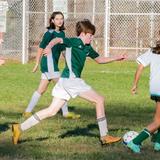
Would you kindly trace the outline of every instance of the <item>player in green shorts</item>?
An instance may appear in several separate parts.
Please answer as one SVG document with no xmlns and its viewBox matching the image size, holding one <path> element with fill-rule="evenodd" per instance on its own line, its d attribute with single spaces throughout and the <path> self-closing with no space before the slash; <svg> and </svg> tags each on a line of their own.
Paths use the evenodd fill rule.
<svg viewBox="0 0 160 160">
<path fill-rule="evenodd" d="M 42 110 L 36 113 L 21 124 L 15 124 L 12 126 L 13 136 L 13 144 L 17 144 L 21 133 L 30 128 L 38 124 L 42 120 L 55 115 L 69 99 L 74 98 L 78 96 L 91 102 L 96 105 L 96 116 L 99 128 L 100 134 L 100 140 L 102 144 L 107 144 L 117 142 L 122 138 L 118 137 L 115 137 L 108 135 L 107 118 L 106 120 L 104 105 L 104 97 L 95 91 L 90 85 L 86 84 L 84 80 L 80 78 L 87 57 L 94 59 L 98 63 L 102 64 L 103 63 L 107 63 L 115 61 L 123 60 L 127 57 L 124 55 L 120 55 L 113 58 L 103 57 L 98 54 L 91 46 L 90 44 L 93 38 L 95 31 L 95 26 L 88 20 L 81 20 L 76 25 L 77 38 L 57 38 L 51 41 L 48 46 L 46 51 L 49 55 L 49 50 L 58 43 L 60 43 L 66 47 L 65 60 L 66 58 L 66 66 L 62 73 L 61 77 L 53 89 L 52 94 L 54 97 L 51 104 L 48 108 Z"/>
<path fill-rule="evenodd" d="M 53 12 L 50 19 L 50 24 L 48 28 L 47 26 L 48 31 L 45 33 L 39 46 L 38 52 L 36 56 L 36 63 L 33 69 L 33 72 L 36 72 L 40 63 L 41 72 L 42 72 L 41 76 L 41 80 L 38 88 L 33 94 L 31 99 L 24 113 L 23 114 L 24 117 L 27 118 L 32 115 L 32 111 L 37 104 L 40 98 L 47 89 L 47 88 L 51 81 L 53 82 L 57 82 L 60 77 L 60 73 L 59 71 L 58 64 L 61 53 L 65 48 L 58 44 L 51 48 L 50 52 L 52 53 L 46 56 L 42 55 L 44 50 L 51 40 L 57 37 L 64 38 L 65 36 L 64 29 L 64 17 L 62 13 L 60 12 Z M 69 118 L 74 119 L 80 118 L 80 115 L 72 112 L 70 112 L 69 113 L 67 104 L 66 102 L 62 108 L 62 113 L 65 118 Z"/>
</svg>

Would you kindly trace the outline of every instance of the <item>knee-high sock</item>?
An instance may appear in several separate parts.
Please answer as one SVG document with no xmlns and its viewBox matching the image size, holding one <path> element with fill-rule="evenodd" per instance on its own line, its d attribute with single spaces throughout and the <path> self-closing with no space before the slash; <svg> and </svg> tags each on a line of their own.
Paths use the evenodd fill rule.
<svg viewBox="0 0 160 160">
<path fill-rule="evenodd" d="M 68 114 L 68 107 L 67 102 L 63 105 L 62 110 L 63 117 L 64 116 Z"/>
<path fill-rule="evenodd" d="M 100 134 L 101 137 L 106 136 L 108 132 L 107 123 L 106 117 L 101 117 L 103 118 L 98 118 L 97 120 L 99 128 Z"/>
<path fill-rule="evenodd" d="M 146 129 L 145 129 L 140 133 L 139 134 L 139 135 L 133 139 L 133 143 L 138 144 L 136 145 L 141 145 L 142 142 L 150 136 L 150 132 Z"/>
<path fill-rule="evenodd" d="M 20 124 L 20 128 L 23 132 L 24 131 L 32 127 L 33 126 L 34 126 L 40 122 L 40 118 L 35 114 L 29 118 L 22 123 Z"/>
<path fill-rule="evenodd" d="M 24 111 L 27 112 L 31 112 L 37 104 L 41 96 L 41 94 L 39 94 L 36 90 L 33 94 L 31 99 L 26 110 Z"/>
</svg>

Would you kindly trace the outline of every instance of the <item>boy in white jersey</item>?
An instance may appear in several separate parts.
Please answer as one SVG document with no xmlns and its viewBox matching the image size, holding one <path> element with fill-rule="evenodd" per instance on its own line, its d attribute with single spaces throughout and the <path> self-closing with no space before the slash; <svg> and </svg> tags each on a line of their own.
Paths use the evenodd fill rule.
<svg viewBox="0 0 160 160">
<path fill-rule="evenodd" d="M 95 26 L 88 20 L 84 20 L 78 22 L 76 26 L 77 38 L 57 38 L 51 41 L 49 45 L 51 46 L 48 50 L 49 53 L 51 48 L 58 43 L 62 43 L 66 47 L 66 56 L 65 54 L 66 62 L 66 66 L 62 73 L 61 77 L 53 89 L 52 94 L 54 97 L 52 102 L 49 107 L 38 112 L 29 118 L 24 122 L 20 124 L 15 124 L 12 126 L 13 132 L 13 143 L 17 145 L 21 132 L 26 130 L 37 124 L 42 120 L 55 115 L 60 109 L 70 98 L 74 98 L 78 96 L 91 102 L 96 104 L 96 115 L 98 123 L 100 134 L 100 139 L 102 144 L 107 144 L 116 142 L 120 140 L 120 137 L 115 137 L 108 135 L 108 131 L 107 122 L 105 114 L 104 103 L 104 97 L 99 94 L 94 90 L 80 78 L 82 70 L 83 70 L 85 61 L 87 56 L 93 59 L 98 63 L 109 63 L 109 62 L 122 60 L 126 58 L 124 55 L 117 56 L 113 58 L 105 57 L 100 56 L 91 46 L 90 44 L 93 38 L 95 31 Z"/>
<path fill-rule="evenodd" d="M 132 94 L 135 94 L 137 90 L 138 82 L 140 78 L 142 72 L 144 68 L 145 67 L 150 66 L 150 93 L 151 99 L 155 101 L 156 103 L 156 113 L 155 113 L 153 122 L 148 125 L 139 135 L 126 145 L 135 153 L 140 153 L 140 147 L 142 142 L 146 139 L 152 134 L 156 134 L 154 135 L 155 139 L 154 150 L 156 151 L 160 151 L 160 44 L 158 41 L 157 44 L 155 48 L 150 49 L 142 55 L 137 58 L 137 62 L 139 63 L 137 70 L 135 74 L 135 77 L 133 86 L 131 90 Z"/>
</svg>

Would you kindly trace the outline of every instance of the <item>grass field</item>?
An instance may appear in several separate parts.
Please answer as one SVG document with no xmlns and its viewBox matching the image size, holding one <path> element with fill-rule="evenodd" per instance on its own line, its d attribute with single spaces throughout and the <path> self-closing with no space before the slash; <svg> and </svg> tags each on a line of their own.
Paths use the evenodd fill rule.
<svg viewBox="0 0 160 160">
<path fill-rule="evenodd" d="M 159 160 L 160 154 L 153 151 L 153 145 L 149 139 L 143 144 L 142 154 L 138 155 L 133 154 L 123 146 L 121 142 L 116 144 L 103 147 L 100 144 L 98 127 L 96 122 L 94 105 L 79 98 L 73 99 L 69 102 L 70 111 L 71 110 L 82 115 L 80 120 L 66 120 L 59 114 L 52 118 L 45 120 L 35 127 L 27 131 L 22 134 L 20 143 L 16 146 L 12 145 L 11 140 L 11 132 L 10 127 L 13 122 L 21 122 L 24 120 L 21 115 L 28 103 L 33 92 L 37 87 L 39 82 L 40 72 L 33 74 L 31 71 L 34 63 L 23 65 L 13 62 L 9 62 L 4 66 L 0 67 L 0 160 L 25 160 L 29 159 L 56 160 L 104 160 Z M 149 69 L 146 69 L 139 84 L 139 93 L 133 97 L 130 93 L 130 89 L 132 85 L 134 73 L 137 65 L 133 62 L 120 62 L 104 65 L 98 65 L 93 62 L 86 62 L 86 69 L 83 73 L 83 78 L 95 89 L 106 97 L 106 109 L 110 134 L 114 135 L 123 136 L 124 133 L 130 130 L 141 131 L 152 119 L 154 111 L 154 103 L 149 98 L 148 89 Z M 49 105 L 51 101 L 51 91 L 53 87 L 52 83 L 49 88 L 40 101 L 34 111 L 37 111 Z M 61 69 L 63 66 L 61 61 L 61 63 Z"/>
</svg>

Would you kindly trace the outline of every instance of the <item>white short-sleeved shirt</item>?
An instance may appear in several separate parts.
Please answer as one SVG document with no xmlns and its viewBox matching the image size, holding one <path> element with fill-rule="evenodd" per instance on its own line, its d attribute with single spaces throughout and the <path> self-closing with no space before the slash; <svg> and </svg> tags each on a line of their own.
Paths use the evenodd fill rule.
<svg viewBox="0 0 160 160">
<path fill-rule="evenodd" d="M 150 66 L 150 94 L 154 96 L 160 96 L 160 55 L 156 54 L 153 53 L 151 49 L 150 49 L 143 54 L 137 58 L 137 62 L 143 65 L 144 67 L 149 66 Z"/>
</svg>

